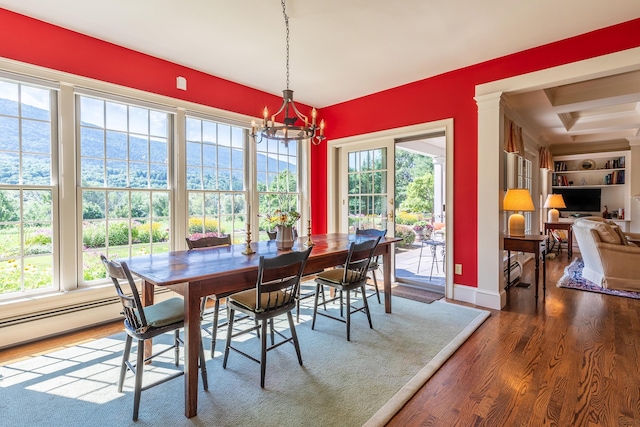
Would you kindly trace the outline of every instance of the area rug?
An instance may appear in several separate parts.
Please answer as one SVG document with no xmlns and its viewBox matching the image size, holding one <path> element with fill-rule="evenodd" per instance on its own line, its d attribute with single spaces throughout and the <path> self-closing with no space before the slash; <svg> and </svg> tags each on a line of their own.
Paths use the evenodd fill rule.
<svg viewBox="0 0 640 427">
<path fill-rule="evenodd" d="M 352 316 L 352 341 L 347 342 L 344 324 L 322 317 L 317 319 L 315 330 L 311 330 L 311 312 L 309 306 L 303 307 L 296 329 L 299 336 L 304 366 L 299 365 L 292 346 L 284 345 L 268 353 L 265 389 L 260 389 L 259 365 L 235 353 L 230 354 L 227 369 L 222 369 L 222 353 L 216 351 L 216 357 L 207 361 L 209 392 L 199 387 L 197 416 L 190 419 L 184 417 L 184 385 L 183 376 L 142 392 L 138 426 L 339 426 L 384 425 L 480 325 L 489 316 L 489 312 L 439 301 L 432 304 L 425 304 L 408 299 L 392 297 L 393 314 L 385 314 L 384 305 L 370 300 L 374 329 L 369 328 L 363 314 Z M 117 392 L 117 380 L 125 336 L 121 333 L 17 361 L 0 368 L 0 410 L 3 425 L 46 426 L 115 426 L 132 425 L 133 379 L 129 372 L 122 394 Z M 167 352 L 166 358 L 145 368 L 145 383 L 176 369 L 172 362 L 172 352 Z M 241 344 L 255 355 L 260 353 L 257 338 L 251 337 Z M 172 336 L 168 334 L 154 340 L 154 350 L 168 343 Z M 216 349 L 223 349 L 225 344 L 220 339 Z M 279 323 L 278 328 L 286 329 L 286 321 Z M 210 343 L 205 339 L 205 354 Z"/>
<path fill-rule="evenodd" d="M 427 290 L 421 289 L 411 286 L 397 284 L 392 286 L 391 291 L 392 295 L 413 300 L 418 301 L 429 304 L 444 297 L 444 295 L 440 293 L 432 292 Z"/>
<path fill-rule="evenodd" d="M 625 291 L 621 290 L 605 289 L 582 277 L 582 269 L 584 268 L 584 264 L 581 258 L 577 257 L 565 268 L 565 273 L 556 284 L 559 287 L 575 289 L 585 291 L 594 292 L 618 296 L 637 299 L 640 299 L 640 292 Z"/>
</svg>

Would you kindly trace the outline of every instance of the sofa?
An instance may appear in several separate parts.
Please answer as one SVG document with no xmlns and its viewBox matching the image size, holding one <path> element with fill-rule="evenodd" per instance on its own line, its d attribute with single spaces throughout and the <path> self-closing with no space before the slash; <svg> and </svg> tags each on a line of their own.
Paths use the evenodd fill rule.
<svg viewBox="0 0 640 427">
<path fill-rule="evenodd" d="M 604 288 L 640 292 L 640 248 L 629 240 L 640 239 L 640 233 L 624 233 L 614 222 L 598 217 L 584 217 L 576 220 L 573 225 L 573 234 L 577 242 L 584 264 L 582 277 Z"/>
</svg>

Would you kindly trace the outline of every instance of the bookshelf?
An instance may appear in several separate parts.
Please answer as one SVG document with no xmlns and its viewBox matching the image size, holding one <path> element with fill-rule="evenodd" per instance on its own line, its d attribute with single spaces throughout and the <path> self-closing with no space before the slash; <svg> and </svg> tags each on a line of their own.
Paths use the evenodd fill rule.
<svg viewBox="0 0 640 427">
<path fill-rule="evenodd" d="M 624 209 L 624 219 L 630 218 L 631 197 L 630 192 L 630 151 L 616 151 L 614 152 L 605 152 L 558 156 L 554 156 L 554 168 L 551 181 L 552 188 L 601 188 L 601 207 L 600 212 L 592 212 L 599 215 L 604 209 L 604 205 L 608 207 L 609 212 L 616 212 L 620 209 Z"/>
</svg>

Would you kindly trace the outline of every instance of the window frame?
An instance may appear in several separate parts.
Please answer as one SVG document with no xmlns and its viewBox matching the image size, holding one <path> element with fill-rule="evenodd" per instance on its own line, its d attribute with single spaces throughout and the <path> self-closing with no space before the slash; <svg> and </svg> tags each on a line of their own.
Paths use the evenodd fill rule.
<svg viewBox="0 0 640 427">
<path fill-rule="evenodd" d="M 59 170 L 58 159 L 59 125 L 60 115 L 58 107 L 59 93 L 59 85 L 47 80 L 0 70 L 0 80 L 12 84 L 16 84 L 19 88 L 18 109 L 17 119 L 19 124 L 18 129 L 19 149 L 17 153 L 19 157 L 18 180 L 17 184 L 0 183 L 0 190 L 19 191 L 19 219 L 17 223 L 20 231 L 19 254 L 13 258 L 20 260 L 20 290 L 8 293 L 0 293 L 0 302 L 27 297 L 32 297 L 61 291 L 60 271 L 59 218 L 59 197 L 58 178 Z M 41 288 L 25 289 L 25 260 L 41 257 L 48 254 L 25 254 L 25 224 L 34 221 L 24 219 L 24 199 L 23 194 L 27 191 L 38 191 L 51 192 L 51 212 L 50 219 L 44 222 L 50 223 L 51 235 L 51 285 Z M 22 87 L 26 87 L 49 91 L 49 130 L 49 159 L 50 167 L 48 184 L 40 183 L 24 183 L 23 155 L 30 153 L 22 149 L 23 140 L 21 124 L 23 120 L 42 122 L 44 120 L 26 116 L 22 112 Z"/>
</svg>

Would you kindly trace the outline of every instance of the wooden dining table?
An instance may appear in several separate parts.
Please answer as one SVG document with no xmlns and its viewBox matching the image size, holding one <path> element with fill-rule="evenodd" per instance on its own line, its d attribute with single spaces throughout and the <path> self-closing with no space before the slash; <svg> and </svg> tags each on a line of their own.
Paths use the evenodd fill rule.
<svg viewBox="0 0 640 427">
<path fill-rule="evenodd" d="M 246 244 L 162 253 L 119 259 L 127 263 L 131 272 L 143 280 L 142 293 L 143 306 L 153 305 L 155 286 L 167 287 L 183 296 L 185 316 L 184 328 L 185 348 L 185 416 L 189 418 L 197 415 L 199 343 L 201 339 L 200 326 L 200 306 L 201 298 L 210 295 L 244 290 L 255 286 L 260 256 L 273 257 L 286 251 L 277 250 L 275 241 L 251 242 L 251 247 L 256 253 L 249 255 L 243 254 Z M 313 248 L 305 268 L 305 274 L 312 274 L 344 263 L 351 243 L 372 238 L 366 235 L 336 234 L 312 235 Z M 384 297 L 385 311 L 391 314 L 391 264 L 392 244 L 402 239 L 385 237 L 380 242 L 374 254 L 383 256 Z M 307 236 L 301 236 L 296 241 L 292 250 L 306 250 Z"/>
</svg>

